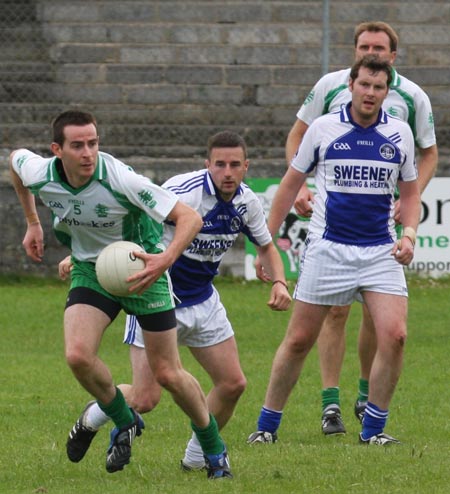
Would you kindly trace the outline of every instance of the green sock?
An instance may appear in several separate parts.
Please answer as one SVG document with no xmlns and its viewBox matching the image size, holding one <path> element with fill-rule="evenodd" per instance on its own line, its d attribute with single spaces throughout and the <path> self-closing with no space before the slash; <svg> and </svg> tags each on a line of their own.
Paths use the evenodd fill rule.
<svg viewBox="0 0 450 494">
<path fill-rule="evenodd" d="M 134 420 L 134 417 L 131 411 L 126 402 L 122 393 L 119 388 L 116 388 L 116 395 L 114 399 L 108 404 L 104 404 L 97 400 L 98 405 L 103 412 L 112 419 L 114 423 L 119 429 L 126 426 L 131 424 Z"/>
<path fill-rule="evenodd" d="M 339 387 L 330 387 L 332 388 L 328 388 L 322 389 L 322 410 L 325 410 L 327 406 L 332 405 L 338 405 L 340 408 Z"/>
<path fill-rule="evenodd" d="M 222 439 L 219 433 L 217 422 L 212 414 L 210 414 L 210 421 L 209 425 L 205 428 L 199 428 L 191 422 L 191 426 L 193 431 L 194 431 L 201 446 L 204 454 L 221 454 L 224 450 L 224 444 Z"/>
<path fill-rule="evenodd" d="M 368 400 L 369 384 L 368 380 L 361 378 L 359 379 L 358 400 L 358 401 L 362 401 L 366 402 Z"/>
</svg>

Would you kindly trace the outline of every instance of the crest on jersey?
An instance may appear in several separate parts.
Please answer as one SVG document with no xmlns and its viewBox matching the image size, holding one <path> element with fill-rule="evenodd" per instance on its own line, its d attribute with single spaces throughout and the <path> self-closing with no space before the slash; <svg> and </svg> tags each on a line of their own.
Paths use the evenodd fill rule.
<svg viewBox="0 0 450 494">
<path fill-rule="evenodd" d="M 24 156 L 20 157 L 17 161 L 17 165 L 19 169 L 21 168 L 26 159 L 26 156 Z"/>
<path fill-rule="evenodd" d="M 149 208 L 152 209 L 156 206 L 156 200 L 154 200 L 153 195 L 149 190 L 144 189 L 138 193 L 138 195 L 143 204 Z"/>
<path fill-rule="evenodd" d="M 232 232 L 236 232 L 240 230 L 241 223 L 241 219 L 237 216 L 233 217 L 230 223 L 230 228 Z"/>
<path fill-rule="evenodd" d="M 100 203 L 95 206 L 95 212 L 99 218 L 104 218 L 108 217 L 109 208 L 107 206 Z"/>
<path fill-rule="evenodd" d="M 305 106 L 312 102 L 314 98 L 315 93 L 312 89 L 305 99 L 303 105 Z"/>
<path fill-rule="evenodd" d="M 395 156 L 396 152 L 395 147 L 390 144 L 385 143 L 381 146 L 379 150 L 380 154 L 384 159 L 388 160 L 392 160 Z"/>
</svg>

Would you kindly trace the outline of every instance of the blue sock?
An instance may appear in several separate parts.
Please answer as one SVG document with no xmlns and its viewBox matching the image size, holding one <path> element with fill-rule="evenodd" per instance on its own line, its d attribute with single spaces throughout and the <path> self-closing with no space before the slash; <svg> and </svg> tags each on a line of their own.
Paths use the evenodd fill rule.
<svg viewBox="0 0 450 494">
<path fill-rule="evenodd" d="M 262 431 L 272 433 L 272 434 L 276 432 L 280 424 L 282 416 L 282 412 L 275 411 L 262 407 L 258 421 L 258 426 L 257 424 L 258 431 Z"/>
<path fill-rule="evenodd" d="M 373 436 L 383 432 L 385 426 L 387 421 L 388 415 L 388 410 L 380 410 L 377 406 L 370 402 L 367 402 L 362 425 L 363 425 L 362 432 L 362 439 L 366 440 Z"/>
</svg>

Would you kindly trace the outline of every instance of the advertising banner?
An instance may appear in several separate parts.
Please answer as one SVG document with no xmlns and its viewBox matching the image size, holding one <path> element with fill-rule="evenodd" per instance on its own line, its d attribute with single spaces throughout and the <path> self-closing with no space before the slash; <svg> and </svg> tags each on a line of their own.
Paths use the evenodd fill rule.
<svg viewBox="0 0 450 494">
<path fill-rule="evenodd" d="M 418 234 L 413 262 L 406 268 L 406 272 L 412 272 L 423 275 L 435 277 L 450 274 L 450 178 L 438 177 L 432 179 L 425 190 L 422 194 L 422 204 L 421 221 L 418 230 Z"/>
<path fill-rule="evenodd" d="M 422 209 L 413 262 L 406 268 L 406 272 L 435 277 L 450 274 L 450 178 L 439 177 L 432 179 L 422 195 Z M 307 233 L 309 223 L 308 219 L 300 217 L 292 209 L 279 231 L 275 242 L 283 260 L 287 279 L 297 279 L 300 258 Z M 270 209 L 272 200 L 280 182 L 280 178 L 253 178 L 245 181 L 258 196 L 263 206 L 267 219 Z M 246 238 L 245 249 L 245 279 L 256 279 L 254 264 L 256 253 L 254 245 Z M 314 190 L 314 178 L 309 178 L 307 186 Z"/>
<path fill-rule="evenodd" d="M 299 269 L 299 263 L 308 230 L 309 223 L 309 219 L 298 216 L 293 208 L 283 223 L 275 239 L 275 243 L 281 255 L 285 268 L 286 279 L 297 280 Z M 262 203 L 267 220 L 273 198 L 280 182 L 280 178 L 256 178 L 254 179 L 246 179 L 246 183 L 256 194 Z M 254 262 L 256 255 L 256 250 L 253 244 L 246 237 L 245 244 L 245 278 L 250 280 L 256 278 Z M 308 179 L 308 186 L 314 191 L 314 179 Z"/>
</svg>

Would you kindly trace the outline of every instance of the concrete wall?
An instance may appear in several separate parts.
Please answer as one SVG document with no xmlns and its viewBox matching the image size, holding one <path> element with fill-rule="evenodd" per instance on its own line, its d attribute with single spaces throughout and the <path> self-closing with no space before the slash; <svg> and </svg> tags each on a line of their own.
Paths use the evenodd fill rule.
<svg viewBox="0 0 450 494">
<path fill-rule="evenodd" d="M 0 157 L 6 168 L 5 158 L 12 149 L 22 145 L 45 154 L 50 140 L 49 121 L 61 110 L 75 106 L 92 110 L 99 120 L 102 148 L 116 155 L 159 183 L 173 174 L 202 167 L 207 136 L 218 130 L 232 128 L 245 136 L 250 148 L 251 176 L 281 176 L 284 172 L 284 142 L 298 108 L 311 87 L 321 74 L 322 0 L 296 1 L 214 1 L 60 0 L 19 0 L 13 3 L 0 0 L 0 113 Z M 392 24 L 400 36 L 400 47 L 396 65 L 399 71 L 421 85 L 428 93 L 432 101 L 441 155 L 439 175 L 449 175 L 450 160 L 447 144 L 450 133 L 450 102 L 448 82 L 450 78 L 450 2 L 445 0 L 424 2 L 402 1 L 330 0 L 330 70 L 349 66 L 353 55 L 352 39 L 354 26 L 365 19 L 384 20 Z M 0 177 L 0 220 L 5 233 L 1 239 L 0 270 L 50 272 L 61 255 L 49 231 L 47 235 L 49 251 L 43 266 L 32 266 L 24 257 L 20 244 L 24 230 L 24 224 L 4 167 Z M 228 257 L 232 273 L 242 274 L 240 252 Z"/>
</svg>

